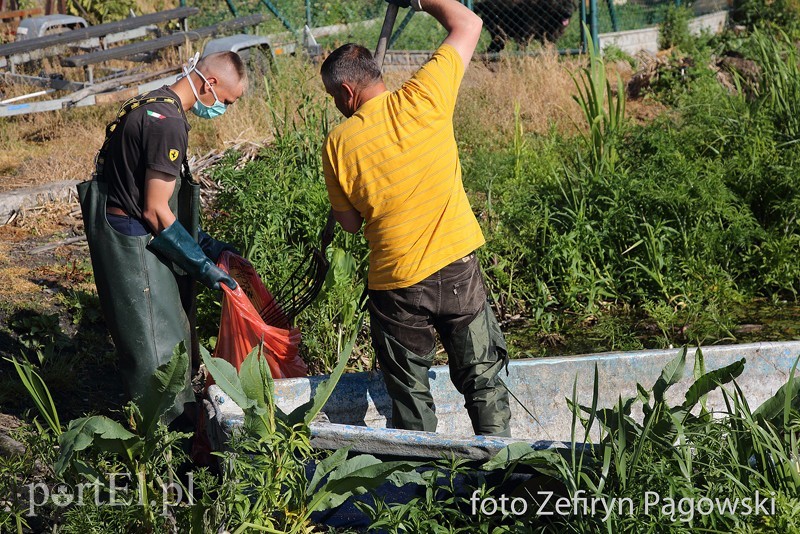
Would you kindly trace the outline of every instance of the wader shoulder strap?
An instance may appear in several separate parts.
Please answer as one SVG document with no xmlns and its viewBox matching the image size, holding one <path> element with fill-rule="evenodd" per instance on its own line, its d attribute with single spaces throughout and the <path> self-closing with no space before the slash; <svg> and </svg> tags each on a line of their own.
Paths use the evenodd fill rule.
<svg viewBox="0 0 800 534">
<path fill-rule="evenodd" d="M 112 136 L 121 121 L 126 115 L 142 106 L 155 103 L 164 103 L 173 104 L 180 109 L 178 102 L 175 98 L 162 96 L 148 97 L 145 95 L 139 95 L 130 99 L 123 104 L 117 114 L 116 118 L 106 126 L 104 142 L 97 154 L 95 160 L 95 175 L 96 179 L 102 177 L 103 166 L 106 152 Z M 184 158 L 184 170 L 188 172 L 188 164 Z"/>
</svg>

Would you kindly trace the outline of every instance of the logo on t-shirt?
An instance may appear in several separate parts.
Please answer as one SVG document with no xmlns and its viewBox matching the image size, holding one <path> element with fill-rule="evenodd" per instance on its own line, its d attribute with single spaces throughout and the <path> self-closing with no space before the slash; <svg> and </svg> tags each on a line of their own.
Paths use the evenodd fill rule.
<svg viewBox="0 0 800 534">
<path fill-rule="evenodd" d="M 169 158 L 171 161 L 175 161 L 178 157 L 179 155 L 179 151 L 176 149 L 170 149 L 169 152 Z"/>
</svg>

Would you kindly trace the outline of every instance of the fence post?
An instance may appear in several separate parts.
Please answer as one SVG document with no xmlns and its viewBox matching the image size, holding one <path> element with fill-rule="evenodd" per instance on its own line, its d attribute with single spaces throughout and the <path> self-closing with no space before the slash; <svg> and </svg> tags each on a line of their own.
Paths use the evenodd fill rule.
<svg viewBox="0 0 800 534">
<path fill-rule="evenodd" d="M 588 50 L 587 41 L 586 29 L 588 26 L 587 14 L 586 9 L 586 0 L 580 0 L 579 5 L 579 13 L 581 28 L 580 26 L 581 49 L 581 53 L 585 54 Z"/>
<path fill-rule="evenodd" d="M 290 23 L 280 12 L 274 4 L 269 0 L 261 0 L 261 3 L 264 4 L 283 25 L 286 28 L 291 32 L 296 33 L 295 29 Z"/>
<path fill-rule="evenodd" d="M 400 24 L 395 30 L 390 39 L 388 44 L 388 48 L 392 48 L 395 42 L 409 23 L 414 13 L 414 9 L 409 9 L 408 12 Z"/>
<path fill-rule="evenodd" d="M 309 28 L 313 27 L 312 26 L 311 9 L 311 0 L 307 0 L 305 1 L 306 13 L 306 23 Z"/>
<path fill-rule="evenodd" d="M 616 8 L 613 0 L 607 0 L 607 3 L 611 20 L 612 27 L 612 31 L 615 32 L 619 31 L 618 21 L 617 19 Z M 681 1 L 677 0 L 675 1 Z"/>
<path fill-rule="evenodd" d="M 234 5 L 231 0 L 226 0 L 226 3 L 229 9 L 229 10 L 234 17 L 238 17 L 237 11 Z"/>
<path fill-rule="evenodd" d="M 590 18 L 591 16 L 590 27 L 591 37 L 595 50 L 599 52 L 599 27 L 597 7 L 597 0 L 590 0 Z"/>
</svg>

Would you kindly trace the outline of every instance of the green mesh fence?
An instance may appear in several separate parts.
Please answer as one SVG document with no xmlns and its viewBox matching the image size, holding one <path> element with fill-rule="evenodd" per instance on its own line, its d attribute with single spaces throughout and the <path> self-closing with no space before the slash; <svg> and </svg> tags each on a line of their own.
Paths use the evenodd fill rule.
<svg viewBox="0 0 800 534">
<path fill-rule="evenodd" d="M 658 25 L 663 22 L 669 6 L 683 6 L 688 8 L 695 17 L 726 9 L 728 5 L 727 0 L 701 0 L 696 2 L 676 0 L 597 0 L 597 33 L 605 33 L 640 29 Z"/>
<path fill-rule="evenodd" d="M 688 7 L 697 16 L 728 8 L 726 0 L 529 0 L 461 0 L 484 19 L 484 31 L 477 51 L 492 53 L 529 53 L 551 43 L 561 51 L 574 51 L 583 48 L 582 20 L 590 27 L 592 35 L 645 28 L 661 24 L 670 6 L 681 5 Z M 373 43 L 377 41 L 386 5 L 383 0 L 186 0 L 185 4 L 200 7 L 202 12 L 189 22 L 194 28 L 234 17 L 255 13 L 268 13 L 268 20 L 257 28 L 259 35 L 290 31 L 301 41 L 303 28 L 307 25 L 320 34 L 316 39 L 325 49 L 347 42 Z M 391 50 L 432 50 L 442 41 L 446 32 L 427 14 L 401 10 L 391 45 Z"/>
</svg>

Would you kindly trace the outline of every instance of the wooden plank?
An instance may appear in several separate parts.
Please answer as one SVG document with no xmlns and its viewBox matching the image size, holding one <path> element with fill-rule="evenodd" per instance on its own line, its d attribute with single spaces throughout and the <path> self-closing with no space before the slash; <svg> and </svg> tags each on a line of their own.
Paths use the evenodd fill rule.
<svg viewBox="0 0 800 534">
<path fill-rule="evenodd" d="M 122 59 L 140 54 L 157 51 L 162 49 L 180 45 L 187 41 L 195 41 L 227 31 L 231 31 L 258 24 L 266 18 L 264 14 L 255 14 L 221 22 L 217 24 L 188 32 L 180 32 L 152 40 L 133 43 L 105 50 L 63 58 L 60 62 L 62 66 L 71 67 L 83 67 L 115 59 Z"/>
<path fill-rule="evenodd" d="M 77 102 L 95 94 L 132 83 L 140 82 L 144 80 L 163 76 L 176 71 L 176 68 L 171 67 L 154 72 L 147 72 L 116 78 L 92 85 L 86 87 L 67 96 L 64 100 L 67 107 L 72 103 Z"/>
<path fill-rule="evenodd" d="M 169 10 L 147 14 L 135 17 L 131 17 L 118 21 L 76 29 L 58 34 L 39 37 L 0 45 L 0 56 L 8 57 L 40 49 L 84 41 L 114 33 L 122 32 L 143 26 L 155 24 L 175 19 L 182 19 L 199 13 L 199 9 L 195 7 L 182 7 Z"/>
<path fill-rule="evenodd" d="M 32 9 L 18 10 L 14 11 L 0 12 L 0 20 L 6 21 L 7 20 L 11 20 L 19 18 L 25 18 L 25 17 L 42 15 L 45 12 L 40 8 L 36 8 Z"/>
</svg>

